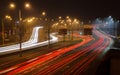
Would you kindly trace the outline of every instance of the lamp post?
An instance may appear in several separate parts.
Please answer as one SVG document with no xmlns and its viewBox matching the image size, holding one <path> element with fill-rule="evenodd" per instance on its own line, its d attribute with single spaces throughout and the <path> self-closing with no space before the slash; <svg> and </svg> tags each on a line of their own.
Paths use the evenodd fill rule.
<svg viewBox="0 0 120 75">
<path fill-rule="evenodd" d="M 50 48 L 50 25 L 51 23 L 50 20 L 48 18 L 46 18 L 46 16 L 47 15 L 46 12 L 44 10 L 41 15 L 42 15 L 43 20 L 44 24 L 48 25 L 46 27 L 47 27 L 47 37 L 48 37 L 48 48 Z M 48 23 L 49 22 L 49 23 Z M 46 23 L 47 23 L 47 24 Z"/>
<path fill-rule="evenodd" d="M 20 49 L 20 58 L 22 55 L 22 37 L 21 28 L 22 30 L 21 21 L 22 21 L 21 14 L 21 10 L 19 8 L 19 37 Z"/>
<path fill-rule="evenodd" d="M 69 36 L 69 40 L 72 40 L 70 39 L 71 37 L 70 36 L 71 32 L 71 28 L 72 22 L 71 18 L 68 16 L 66 16 L 66 21 L 68 30 Z"/>
<path fill-rule="evenodd" d="M 2 20 L 2 43 L 4 47 L 4 27 L 3 18 Z"/>
<path fill-rule="evenodd" d="M 75 28 L 76 25 L 79 24 L 78 20 L 75 18 L 72 22 L 72 41 L 74 39 L 73 35 Z M 78 27 L 78 26 L 77 25 L 77 27 Z"/>
<path fill-rule="evenodd" d="M 50 25 L 48 25 L 48 48 L 50 48 Z"/>
<path fill-rule="evenodd" d="M 46 18 L 44 19 L 45 21 L 46 24 L 47 22 L 47 28 L 48 40 L 48 48 L 50 48 L 50 26 L 51 22 L 50 19 Z M 42 16 L 46 16 L 46 12 L 42 12 Z"/>
<path fill-rule="evenodd" d="M 19 37 L 20 49 L 20 57 L 22 57 L 22 34 L 21 30 L 22 28 L 21 24 L 22 20 L 22 15 L 20 7 L 18 11 L 19 23 Z M 10 6 L 11 9 L 14 9 L 15 8 L 15 4 L 13 3 L 11 3 Z M 30 4 L 29 3 L 25 3 L 25 7 L 28 8 L 30 8 Z"/>
<path fill-rule="evenodd" d="M 5 43 L 5 32 L 4 23 L 4 19 L 2 19 L 2 43 L 3 47 Z M 7 15 L 6 14 L 5 19 L 7 19 L 12 20 L 11 16 Z"/>
</svg>

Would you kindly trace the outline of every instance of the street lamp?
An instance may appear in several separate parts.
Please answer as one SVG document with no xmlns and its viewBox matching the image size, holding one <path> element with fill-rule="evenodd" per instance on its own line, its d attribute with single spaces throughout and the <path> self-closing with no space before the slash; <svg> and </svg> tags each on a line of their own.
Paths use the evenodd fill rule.
<svg viewBox="0 0 120 75">
<path fill-rule="evenodd" d="M 12 20 L 11 16 L 7 15 L 6 14 L 5 18 L 11 20 Z"/>
<path fill-rule="evenodd" d="M 47 25 L 47 29 L 48 39 L 48 48 L 50 48 L 50 23 L 49 25 L 48 22 L 52 23 L 51 22 L 48 18 L 44 18 L 46 17 L 46 12 L 44 10 L 41 15 L 42 15 L 44 25 L 45 24 L 46 25 Z M 46 24 L 46 23 L 47 23 L 47 24 Z"/>
<path fill-rule="evenodd" d="M 42 12 L 42 16 L 45 16 L 46 14 L 46 12 Z"/>
<path fill-rule="evenodd" d="M 31 24 L 31 25 L 29 25 L 29 29 L 28 30 L 30 34 L 31 31 L 33 26 L 31 26 L 32 24 L 33 22 L 36 18 L 34 17 L 30 18 L 27 20 L 27 22 L 28 24 Z"/>
<path fill-rule="evenodd" d="M 28 8 L 30 8 L 30 6 L 31 8 L 30 3 L 25 3 L 25 7 Z"/>
<path fill-rule="evenodd" d="M 66 15 L 66 19 L 69 19 L 71 17 L 67 16 Z"/>
<path fill-rule="evenodd" d="M 15 8 L 15 4 L 14 3 L 10 3 L 10 8 Z"/>
<path fill-rule="evenodd" d="M 2 19 L 2 43 L 4 47 L 5 41 L 5 34 L 4 23 L 4 19 Z M 6 14 L 5 19 L 7 19 L 11 21 L 12 20 L 11 16 L 7 15 Z"/>
<path fill-rule="evenodd" d="M 22 49 L 22 34 L 21 30 L 22 28 L 21 24 L 22 20 L 22 16 L 20 15 L 22 15 L 20 7 L 18 11 L 19 21 L 19 38 L 20 48 L 20 52 L 23 50 Z M 15 8 L 17 6 L 13 3 L 11 3 L 10 6 L 11 9 Z M 24 5 L 25 8 L 30 8 L 30 3 L 25 3 L 25 7 Z M 20 55 L 21 57 L 22 55 L 22 54 L 21 52 Z"/>
<path fill-rule="evenodd" d="M 71 24 L 72 21 L 70 17 L 68 16 L 66 16 L 66 20 L 68 32 L 69 39 L 70 41 L 70 36 Z"/>
<path fill-rule="evenodd" d="M 21 9 L 19 7 L 19 21 L 21 21 L 22 20 L 21 15 Z M 10 8 L 13 9 L 17 6 L 13 3 L 10 3 Z M 26 8 L 30 8 L 30 6 L 31 8 L 30 3 L 25 3 L 24 6 Z"/>
<path fill-rule="evenodd" d="M 63 17 L 59 16 L 58 19 L 61 19 Z"/>
<path fill-rule="evenodd" d="M 2 43 L 4 47 L 4 41 L 5 43 L 4 38 L 4 27 L 3 18 L 2 21 Z"/>
</svg>

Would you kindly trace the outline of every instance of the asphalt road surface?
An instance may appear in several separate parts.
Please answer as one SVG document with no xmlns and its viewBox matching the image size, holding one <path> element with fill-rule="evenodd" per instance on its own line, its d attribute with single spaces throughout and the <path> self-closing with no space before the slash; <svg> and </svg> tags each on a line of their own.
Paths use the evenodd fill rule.
<svg viewBox="0 0 120 75">
<path fill-rule="evenodd" d="M 6 63 L 1 63 L 1 67 L 4 67 L 4 65 L 8 65 L 8 67 L 4 68 L 3 68 L 0 70 L 0 74 L 13 75 L 17 74 L 24 75 L 93 75 L 95 70 L 94 66 L 95 67 L 97 63 L 98 58 L 99 59 L 103 57 L 101 56 L 105 56 L 104 55 L 109 49 L 112 43 L 112 39 L 110 38 L 106 35 L 100 32 L 99 30 L 95 29 L 94 28 L 93 33 L 94 31 L 93 38 L 89 36 L 85 37 L 81 37 L 84 38 L 83 41 L 74 45 L 70 46 L 63 47 L 63 48 L 50 51 L 46 50 L 41 52 L 45 52 L 43 54 L 39 55 L 38 56 L 31 59 L 28 58 L 30 58 L 36 55 L 37 55 L 38 51 L 37 51 L 30 56 L 25 55 L 27 56 L 26 57 L 23 61 L 23 58 L 19 58 L 19 60 L 18 62 L 14 60 L 15 61 L 13 66 L 12 61 L 13 63 L 13 61 L 7 60 Z M 17 62 L 16 65 L 15 62 L 16 62 Z M 19 61 L 21 63 L 18 63 Z M 75 35 L 78 36 L 80 35 Z M 10 63 L 9 65 L 7 64 Z"/>
</svg>

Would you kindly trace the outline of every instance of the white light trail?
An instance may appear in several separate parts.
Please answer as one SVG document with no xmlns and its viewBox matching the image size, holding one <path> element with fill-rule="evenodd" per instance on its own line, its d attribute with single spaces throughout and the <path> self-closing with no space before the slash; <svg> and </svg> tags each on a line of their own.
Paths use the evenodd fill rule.
<svg viewBox="0 0 120 75">
<path fill-rule="evenodd" d="M 48 44 L 49 40 L 42 42 L 38 42 L 38 30 L 44 27 L 35 27 L 33 30 L 32 34 L 30 38 L 27 42 L 22 43 L 22 50 L 25 50 L 37 47 L 43 46 Z M 6 54 L 20 51 L 20 44 L 16 44 L 14 45 L 7 46 L 3 47 L 0 47 L 0 55 L 2 55 Z M 50 43 L 54 43 L 58 41 L 58 38 L 54 36 L 51 34 L 50 33 L 51 40 L 50 38 Z"/>
</svg>

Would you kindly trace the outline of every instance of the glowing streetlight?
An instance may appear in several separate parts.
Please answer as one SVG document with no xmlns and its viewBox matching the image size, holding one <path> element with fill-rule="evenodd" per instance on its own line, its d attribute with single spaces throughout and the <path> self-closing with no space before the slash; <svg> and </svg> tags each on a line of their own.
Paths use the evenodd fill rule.
<svg viewBox="0 0 120 75">
<path fill-rule="evenodd" d="M 67 16 L 65 17 L 68 19 L 71 17 Z"/>
<path fill-rule="evenodd" d="M 74 19 L 74 22 L 77 22 L 77 19 Z"/>
<path fill-rule="evenodd" d="M 29 23 L 33 21 L 33 20 L 34 19 L 30 19 L 26 21 Z"/>
<path fill-rule="evenodd" d="M 67 22 L 70 23 L 73 21 L 70 19 L 68 19 Z"/>
<path fill-rule="evenodd" d="M 7 15 L 6 14 L 5 18 L 11 20 L 12 20 L 11 16 Z"/>
<path fill-rule="evenodd" d="M 42 12 L 42 16 L 45 16 L 46 14 L 46 12 Z"/>
<path fill-rule="evenodd" d="M 25 7 L 28 8 L 32 7 L 31 6 L 30 3 L 25 3 Z"/>
<path fill-rule="evenodd" d="M 58 19 L 61 19 L 63 17 L 59 16 Z"/>
<path fill-rule="evenodd" d="M 30 6 L 28 3 L 24 5 L 27 7 L 31 7 Z"/>
<path fill-rule="evenodd" d="M 10 8 L 15 8 L 15 4 L 14 3 L 10 3 Z"/>
</svg>

